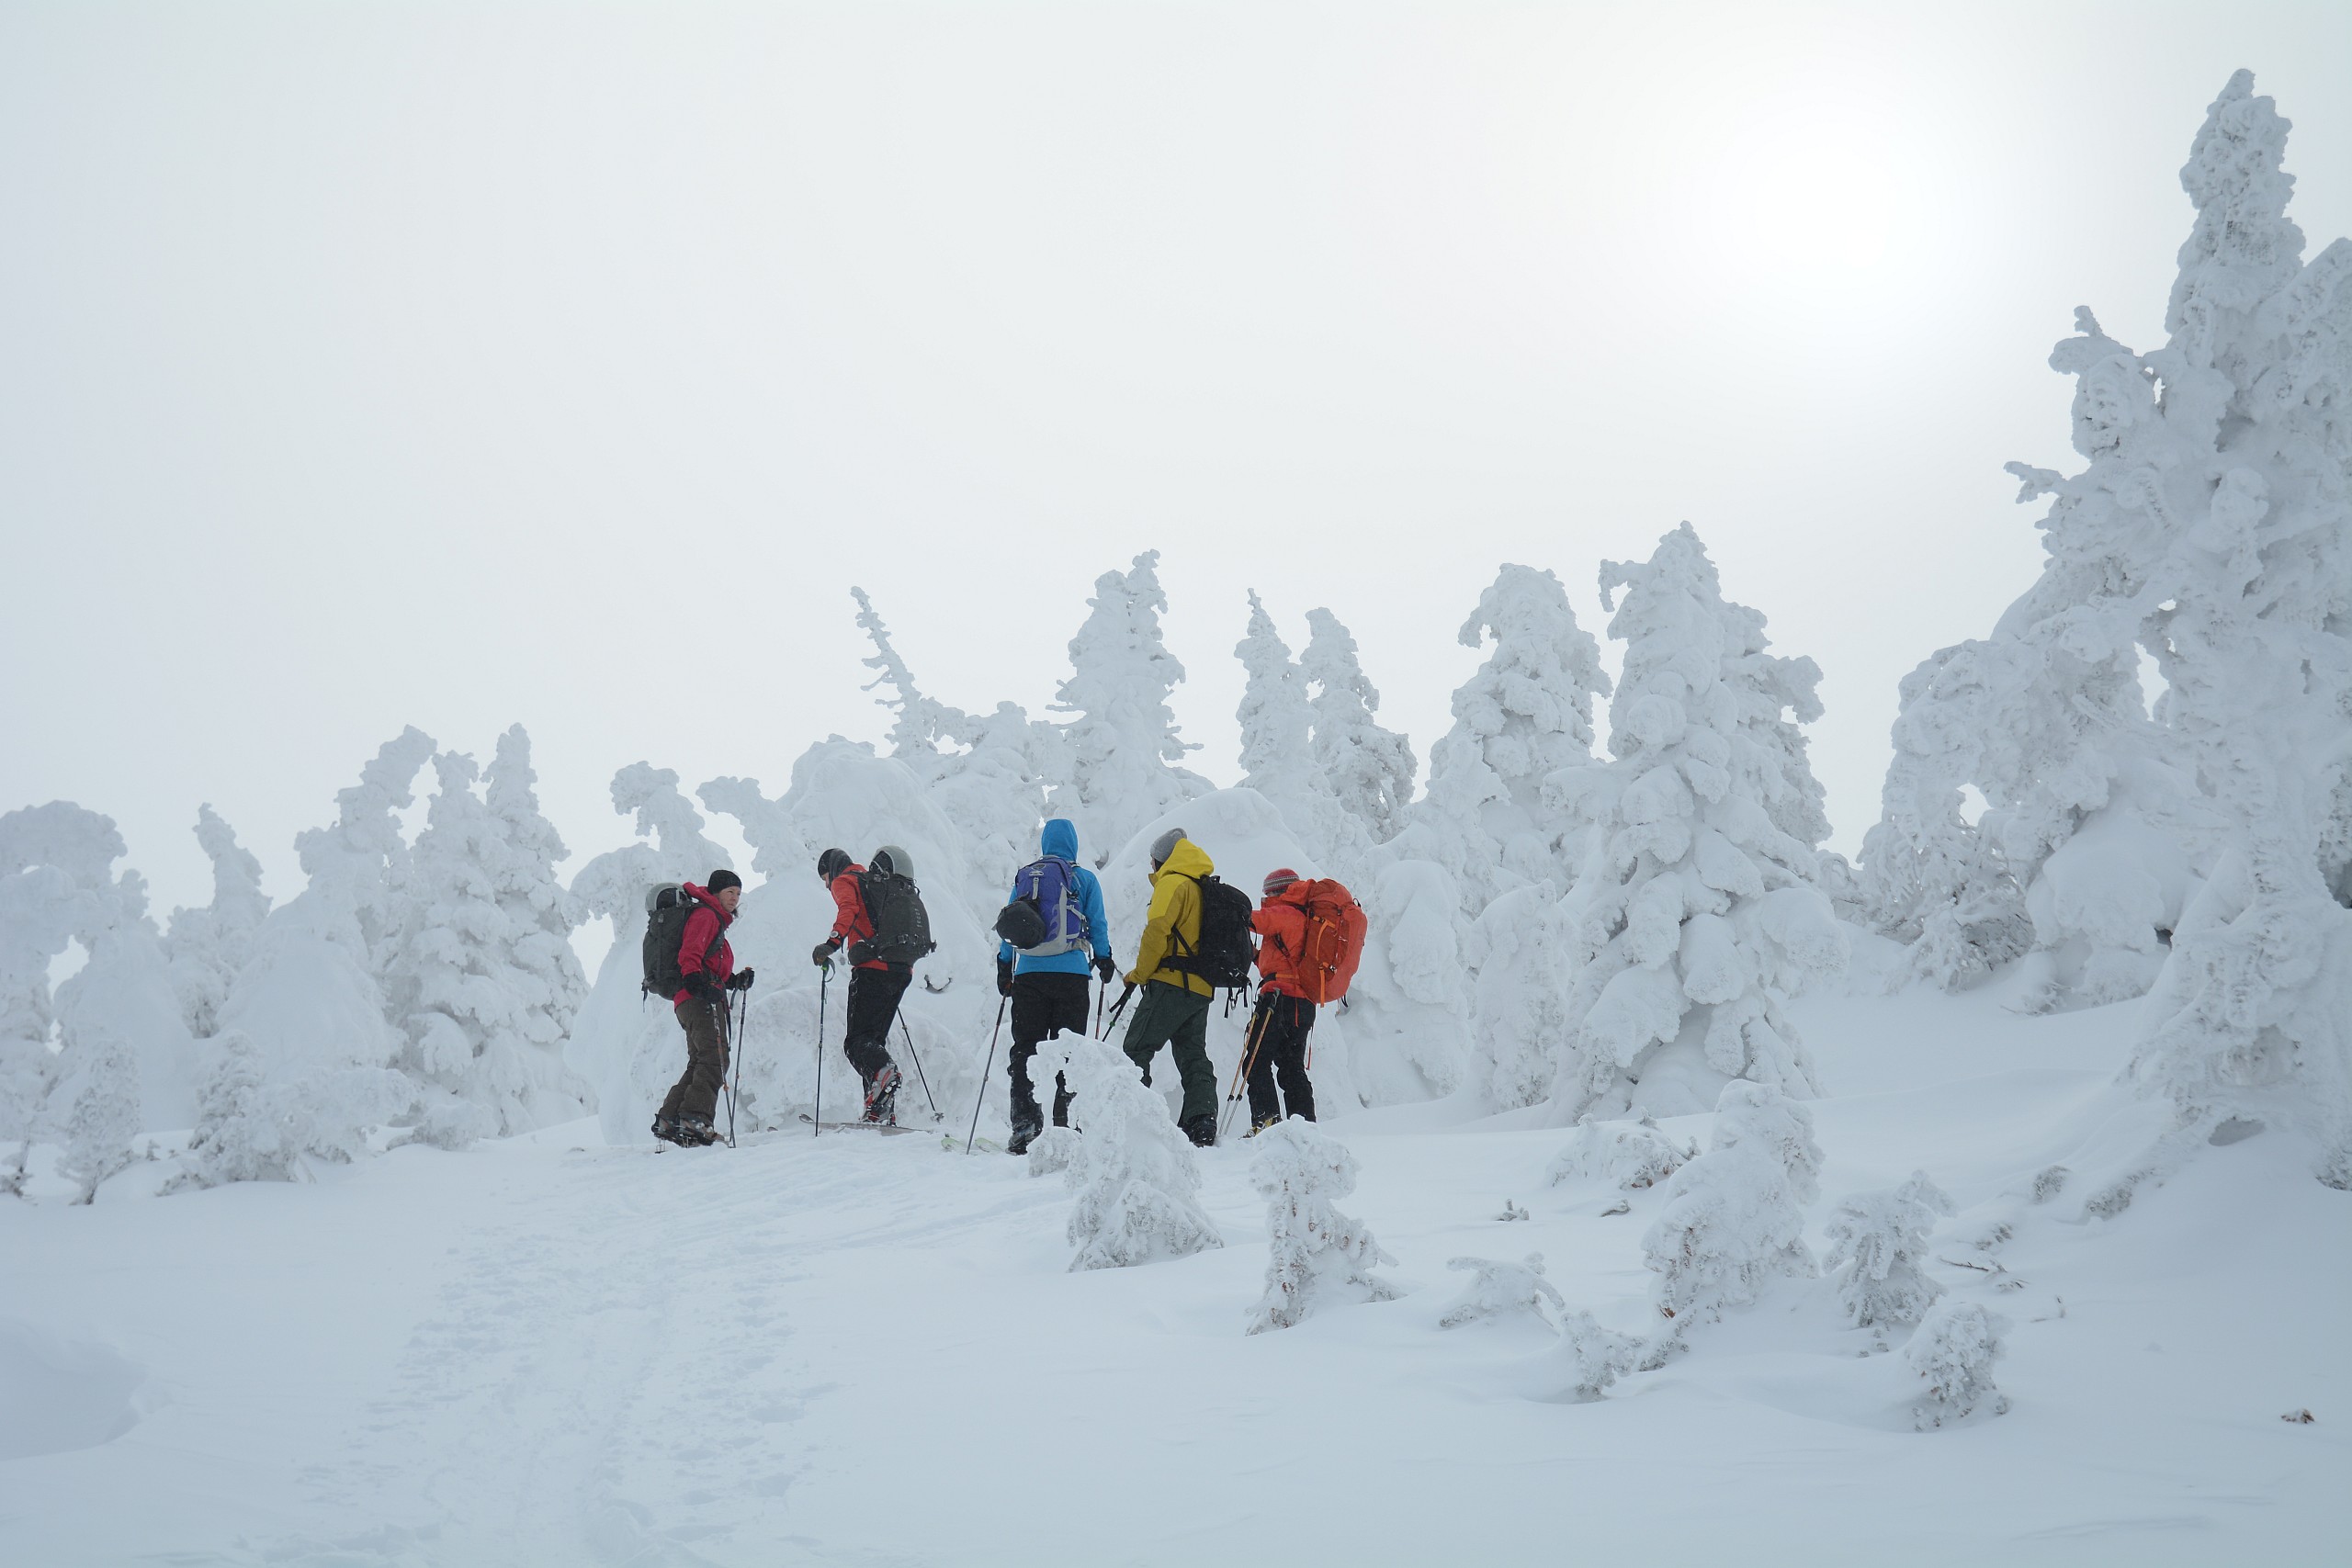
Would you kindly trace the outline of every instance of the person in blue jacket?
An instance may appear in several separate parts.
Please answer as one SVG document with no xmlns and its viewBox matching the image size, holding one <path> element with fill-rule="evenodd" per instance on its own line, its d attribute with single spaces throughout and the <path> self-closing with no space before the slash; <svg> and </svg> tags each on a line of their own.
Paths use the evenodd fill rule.
<svg viewBox="0 0 2352 1568">
<path fill-rule="evenodd" d="M 1026 898 L 1039 905 L 1047 931 L 1046 940 L 1030 949 L 1016 950 L 1010 942 L 1001 942 L 998 962 L 1000 993 L 1011 999 L 1012 1040 L 1008 1066 L 1011 1083 L 1012 1154 L 1023 1154 L 1042 1130 L 1043 1122 L 1028 1071 L 1039 1043 L 1066 1030 L 1085 1033 L 1088 1028 L 1090 966 L 1106 982 L 1116 971 L 1100 885 L 1092 871 L 1078 863 L 1078 835 L 1070 820 L 1055 818 L 1046 821 L 1040 837 L 1043 858 L 1018 872 L 1008 904 Z M 1053 1124 L 1066 1127 L 1070 1100 L 1064 1079 L 1057 1074 Z"/>
</svg>

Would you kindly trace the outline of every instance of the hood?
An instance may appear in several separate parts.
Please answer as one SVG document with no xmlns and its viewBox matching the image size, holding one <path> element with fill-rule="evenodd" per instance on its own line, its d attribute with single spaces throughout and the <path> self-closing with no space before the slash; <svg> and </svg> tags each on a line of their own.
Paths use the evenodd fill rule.
<svg viewBox="0 0 2352 1568">
<path fill-rule="evenodd" d="M 1201 877 L 1212 874 L 1215 869 L 1211 857 L 1193 841 L 1188 839 L 1179 841 L 1161 868 L 1165 872 L 1172 872 L 1189 876 Z"/>
<path fill-rule="evenodd" d="M 1046 820 L 1040 834 L 1041 853 L 1076 862 L 1078 856 L 1078 837 L 1074 824 L 1069 819 L 1057 818 Z"/>
</svg>

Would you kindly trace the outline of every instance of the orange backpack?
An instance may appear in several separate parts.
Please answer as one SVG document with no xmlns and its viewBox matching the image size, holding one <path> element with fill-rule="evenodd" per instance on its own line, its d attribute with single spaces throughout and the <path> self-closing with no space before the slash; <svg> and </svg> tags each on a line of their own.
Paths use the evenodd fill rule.
<svg viewBox="0 0 2352 1568">
<path fill-rule="evenodd" d="M 1306 881 L 1301 901 L 1305 911 L 1304 936 L 1295 966 L 1297 981 L 1306 999 L 1319 1006 L 1344 997 L 1361 960 L 1367 930 L 1367 917 L 1346 887 L 1333 879 Z"/>
</svg>

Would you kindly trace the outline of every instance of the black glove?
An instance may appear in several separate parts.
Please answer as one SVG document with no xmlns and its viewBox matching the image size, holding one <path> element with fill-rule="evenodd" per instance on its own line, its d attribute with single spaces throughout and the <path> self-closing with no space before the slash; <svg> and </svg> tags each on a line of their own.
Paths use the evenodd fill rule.
<svg viewBox="0 0 2352 1568">
<path fill-rule="evenodd" d="M 692 998 L 714 1005 L 721 1001 L 721 993 L 718 986 L 707 972 L 698 971 L 684 976 L 684 987 Z"/>
<path fill-rule="evenodd" d="M 829 966 L 833 956 L 838 950 L 839 944 L 838 941 L 830 940 L 817 945 L 812 952 L 812 960 L 815 965 L 820 967 Z"/>
<path fill-rule="evenodd" d="M 1094 958 L 1092 966 L 1102 983 L 1106 985 L 1114 977 L 1117 972 L 1115 958 L 1106 953 Z"/>
<path fill-rule="evenodd" d="M 1012 960 L 999 960 L 997 966 L 997 987 L 1001 996 L 1010 998 L 1013 991 L 1014 965 Z"/>
<path fill-rule="evenodd" d="M 734 973 L 729 981 L 727 988 L 733 991 L 748 991 L 753 984 L 754 970 L 748 966 Z"/>
<path fill-rule="evenodd" d="M 853 964 L 863 964 L 873 958 L 873 948 L 869 942 L 862 940 L 850 944 L 847 956 Z"/>
</svg>

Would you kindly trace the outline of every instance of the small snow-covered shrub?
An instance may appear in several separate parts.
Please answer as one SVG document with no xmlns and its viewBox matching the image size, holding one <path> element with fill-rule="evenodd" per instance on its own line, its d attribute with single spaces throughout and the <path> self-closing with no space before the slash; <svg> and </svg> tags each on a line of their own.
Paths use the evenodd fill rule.
<svg viewBox="0 0 2352 1568">
<path fill-rule="evenodd" d="M 1671 1178 L 1664 1210 L 1642 1239 L 1645 1264 L 1657 1274 L 1652 1296 L 1659 1314 L 1675 1325 L 1658 1357 L 1673 1349 L 1689 1324 L 1718 1321 L 1727 1309 L 1747 1304 L 1775 1277 L 1812 1277 L 1816 1269 L 1803 1238 L 1804 1207 L 1816 1197 L 1820 1151 L 1812 1135 L 1812 1117 L 1805 1108 L 1768 1086 L 1736 1079 L 1722 1090 L 1711 1147 Z"/>
<path fill-rule="evenodd" d="M 1326 1304 L 1394 1300 L 1396 1289 L 1368 1271 L 1378 1263 L 1395 1264 L 1363 1224 L 1334 1208 L 1331 1201 L 1353 1191 L 1358 1167 L 1347 1148 L 1303 1119 L 1294 1118 L 1259 1134 L 1250 1176 L 1255 1189 L 1267 1199 L 1271 1256 L 1263 1297 L 1251 1311 L 1248 1331 L 1252 1334 L 1291 1326 Z"/>
<path fill-rule="evenodd" d="M 1542 1254 L 1530 1252 L 1521 1264 L 1464 1256 L 1448 1260 L 1449 1270 L 1476 1270 L 1472 1283 L 1439 1320 L 1439 1327 L 1450 1329 L 1473 1322 L 1526 1312 L 1552 1328 L 1567 1314 L 1566 1303 L 1557 1290 L 1545 1278 Z"/>
<path fill-rule="evenodd" d="M 1654 1121 L 1645 1117 L 1637 1122 L 1597 1122 L 1589 1117 L 1581 1119 L 1571 1139 L 1547 1168 L 1547 1181 L 1554 1186 L 1576 1179 L 1607 1179 L 1624 1191 L 1650 1188 L 1666 1179 L 1698 1154 L 1695 1145 L 1679 1144 L 1658 1130 Z"/>
<path fill-rule="evenodd" d="M 98 1186 L 131 1163 L 131 1142 L 141 1132 L 138 1069 L 128 1045 L 110 1032 L 92 1030 L 80 1042 L 82 1088 L 74 1103 L 66 1127 L 66 1149 L 58 1169 L 79 1183 L 76 1203 L 92 1203 Z"/>
<path fill-rule="evenodd" d="M 208 1187 L 245 1180 L 296 1180 L 295 1161 L 301 1149 L 293 1119 L 285 1113 L 285 1094 L 271 1094 L 263 1084 L 263 1056 L 252 1039 L 241 1031 L 230 1031 L 215 1038 L 214 1058 L 200 1092 L 198 1119 L 187 1149 L 187 1168 L 166 1188 Z"/>
<path fill-rule="evenodd" d="M 1044 1129 L 1030 1145 L 1026 1154 L 1028 1175 L 1036 1177 L 1065 1171 L 1070 1164 L 1079 1134 L 1069 1127 L 1054 1126 Z"/>
<path fill-rule="evenodd" d="M 1555 1398 L 1573 1403 L 1590 1403 L 1601 1398 L 1606 1389 L 1625 1372 L 1634 1370 L 1642 1349 L 1641 1340 L 1603 1327 L 1588 1311 L 1567 1313 L 1560 1325 L 1562 1342 L 1550 1358 L 1554 1375 L 1565 1374 L 1565 1381 Z"/>
<path fill-rule="evenodd" d="M 1083 1135 L 1069 1141 L 1065 1180 L 1077 1196 L 1069 1221 L 1068 1237 L 1077 1247 L 1070 1271 L 1138 1265 L 1222 1247 L 1223 1241 L 1196 1200 L 1202 1180 L 1193 1147 L 1169 1118 L 1164 1101 L 1144 1085 L 1132 1061 L 1104 1042 L 1064 1036 L 1068 1057 L 1064 1067 Z"/>
<path fill-rule="evenodd" d="M 1912 1409 L 1916 1428 L 1924 1431 L 1953 1424 L 1983 1408 L 1996 1416 L 2007 1413 L 2010 1403 L 1992 1381 L 1991 1367 L 2003 1352 L 1998 1332 L 2007 1325 L 1998 1316 L 1973 1303 L 1946 1303 L 1931 1311 L 1905 1346 L 1904 1358 L 1928 1386 Z"/>
<path fill-rule="evenodd" d="M 1855 1326 L 1869 1328 L 1917 1322 L 1941 1293 L 1943 1288 L 1919 1272 L 1936 1220 L 1954 1213 L 1952 1202 L 1923 1172 L 1916 1171 L 1900 1188 L 1852 1195 L 1840 1201 L 1826 1228 L 1832 1244 L 1826 1263 L 1837 1275 L 1841 1305 Z"/>
</svg>

